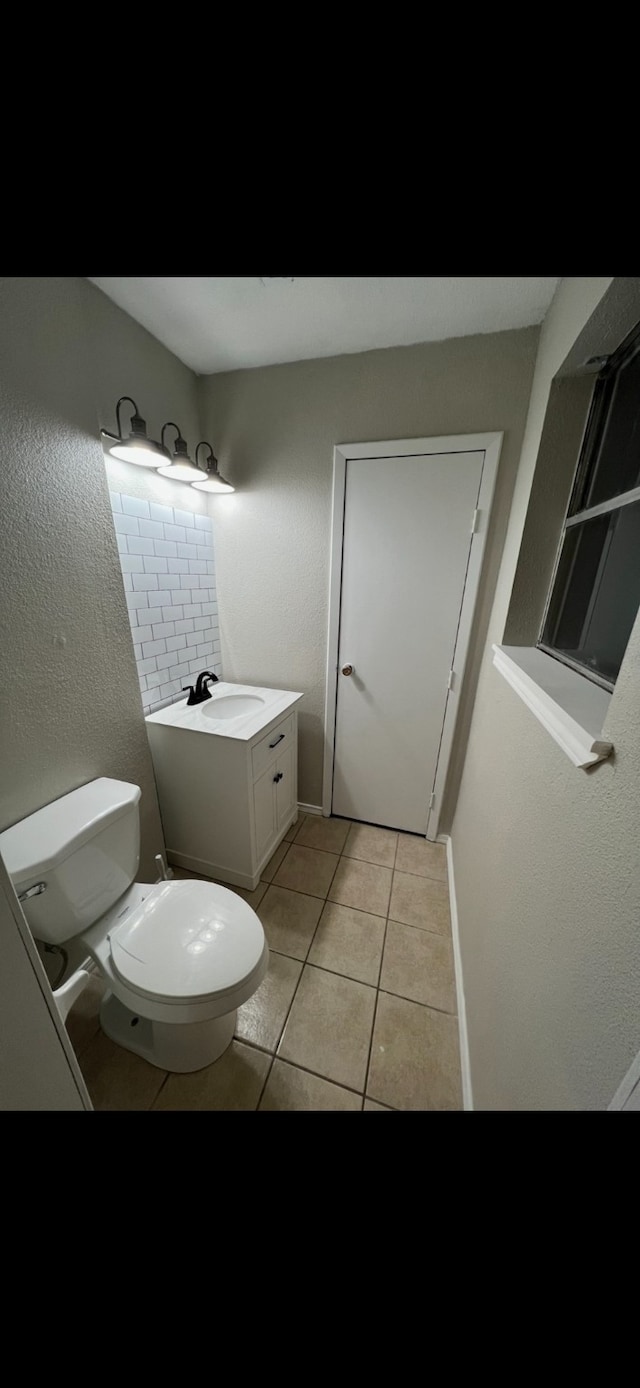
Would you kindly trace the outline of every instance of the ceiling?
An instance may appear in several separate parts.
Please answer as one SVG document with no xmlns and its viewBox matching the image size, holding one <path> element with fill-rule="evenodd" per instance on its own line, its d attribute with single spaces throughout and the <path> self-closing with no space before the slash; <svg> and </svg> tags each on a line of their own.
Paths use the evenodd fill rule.
<svg viewBox="0 0 640 1388">
<path fill-rule="evenodd" d="M 97 286 L 197 373 L 206 374 L 523 327 L 542 322 L 559 279 L 550 277 L 89 277 Z"/>
</svg>

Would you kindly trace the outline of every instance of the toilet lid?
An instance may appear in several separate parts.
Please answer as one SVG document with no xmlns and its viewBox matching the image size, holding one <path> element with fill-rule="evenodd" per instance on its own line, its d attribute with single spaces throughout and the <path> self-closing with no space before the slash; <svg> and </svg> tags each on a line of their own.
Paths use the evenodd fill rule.
<svg viewBox="0 0 640 1388">
<path fill-rule="evenodd" d="M 246 980 L 261 961 L 265 945 L 263 928 L 255 913 L 242 898 L 226 888 L 202 881 L 159 883 L 140 904 L 109 935 L 112 964 L 119 978 L 138 993 L 165 1001 L 195 1001 L 233 989 Z"/>
</svg>

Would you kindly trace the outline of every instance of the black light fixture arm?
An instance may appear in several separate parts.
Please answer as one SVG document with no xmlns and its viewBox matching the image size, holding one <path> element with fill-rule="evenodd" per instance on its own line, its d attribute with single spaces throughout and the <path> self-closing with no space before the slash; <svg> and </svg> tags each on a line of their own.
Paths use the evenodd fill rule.
<svg viewBox="0 0 640 1388">
<path fill-rule="evenodd" d="M 125 395 L 118 400 L 116 407 L 116 417 L 118 436 L 122 440 L 122 429 L 120 419 L 120 407 L 125 401 L 131 403 L 133 407 L 133 414 L 131 420 L 131 425 L 132 433 L 136 433 L 146 429 L 146 423 L 139 414 L 137 405 L 133 398 Z"/>
<path fill-rule="evenodd" d="M 207 465 L 210 460 L 217 471 L 217 460 L 215 457 L 211 444 L 206 441 L 201 441 L 197 446 L 195 452 L 195 457 L 197 465 L 200 466 L 198 459 L 198 455 L 200 447 L 207 447 L 209 451 L 209 455 L 207 459 Z"/>
<path fill-rule="evenodd" d="M 173 442 L 177 445 L 179 443 L 183 445 L 186 451 L 186 442 L 182 437 L 180 428 L 174 421 L 168 421 L 162 426 L 161 435 L 161 445 L 165 447 L 164 438 L 165 430 L 169 427 L 176 429 L 177 439 Z"/>
</svg>

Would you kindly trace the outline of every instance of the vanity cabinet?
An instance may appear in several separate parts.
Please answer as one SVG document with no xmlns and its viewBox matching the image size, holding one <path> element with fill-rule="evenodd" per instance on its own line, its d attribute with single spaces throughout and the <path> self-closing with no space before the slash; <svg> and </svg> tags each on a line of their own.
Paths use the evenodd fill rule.
<svg viewBox="0 0 640 1388">
<path fill-rule="evenodd" d="M 260 874 L 298 814 L 297 767 L 297 708 L 290 705 L 252 735 L 250 723 L 245 737 L 225 724 L 216 724 L 195 710 L 191 721 L 173 716 L 171 708 L 146 718 L 169 863 L 252 891 L 259 884 Z M 280 707 L 286 697 L 297 702 L 302 695 L 273 691 L 280 696 Z"/>
</svg>

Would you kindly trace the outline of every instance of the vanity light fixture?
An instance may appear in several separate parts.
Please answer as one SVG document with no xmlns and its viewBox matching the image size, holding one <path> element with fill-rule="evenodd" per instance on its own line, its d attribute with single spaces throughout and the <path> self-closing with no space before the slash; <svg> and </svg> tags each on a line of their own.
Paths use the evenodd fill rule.
<svg viewBox="0 0 640 1388">
<path fill-rule="evenodd" d="M 147 437 L 145 420 L 139 415 L 137 405 L 131 397 L 124 396 L 119 399 L 116 406 L 116 416 L 118 435 L 114 435 L 105 430 L 101 430 L 102 437 L 108 442 L 108 452 L 115 458 L 142 466 L 158 468 L 159 460 L 166 461 L 170 455 L 162 445 Z M 131 433 L 128 438 L 123 438 L 120 420 L 120 407 L 125 401 L 132 403 L 133 411 L 130 422 Z"/>
<path fill-rule="evenodd" d="M 164 455 L 169 457 L 169 462 L 157 468 L 159 474 L 173 480 L 195 483 L 202 476 L 201 469 L 196 466 L 189 456 L 186 442 L 182 436 L 179 427 L 173 421 L 169 421 L 162 426 L 161 441 Z M 172 456 L 164 445 L 165 430 L 169 427 L 174 428 L 178 434 L 174 442 L 174 452 Z"/>
<path fill-rule="evenodd" d="M 192 482 L 193 489 L 215 493 L 232 493 L 236 489 L 219 473 L 218 464 L 211 446 L 208 442 L 202 441 L 196 447 L 196 462 L 198 458 L 198 454 L 201 447 L 207 447 L 209 452 L 206 462 L 206 476 L 201 480 Z M 198 468 L 200 472 L 202 478 L 202 469 Z"/>
</svg>

